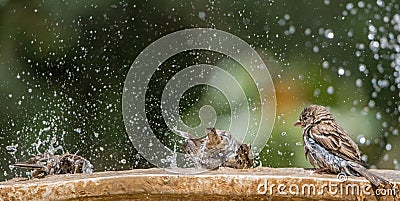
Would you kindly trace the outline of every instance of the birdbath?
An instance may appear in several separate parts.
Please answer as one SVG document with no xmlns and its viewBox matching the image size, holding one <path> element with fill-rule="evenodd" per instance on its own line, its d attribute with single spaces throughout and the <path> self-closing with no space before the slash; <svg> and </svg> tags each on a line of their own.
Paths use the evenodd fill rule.
<svg viewBox="0 0 400 201">
<path fill-rule="evenodd" d="M 138 199 L 155 200 L 177 199 L 184 200 L 232 200 L 285 200 L 289 199 L 302 200 L 308 200 L 312 199 L 323 200 L 396 200 L 395 195 L 399 194 L 400 171 L 390 170 L 372 170 L 370 171 L 383 176 L 395 184 L 393 188 L 381 189 L 373 189 L 368 181 L 361 177 L 338 177 L 334 175 L 313 173 L 313 170 L 307 170 L 300 168 L 276 168 L 258 167 L 251 169 L 240 169 L 222 168 L 193 175 L 177 174 L 161 169 L 139 169 L 124 171 L 98 172 L 91 174 L 76 174 L 54 175 L 41 179 L 22 180 L 16 179 L 0 183 L 0 197 L 6 200 L 130 200 Z"/>
</svg>

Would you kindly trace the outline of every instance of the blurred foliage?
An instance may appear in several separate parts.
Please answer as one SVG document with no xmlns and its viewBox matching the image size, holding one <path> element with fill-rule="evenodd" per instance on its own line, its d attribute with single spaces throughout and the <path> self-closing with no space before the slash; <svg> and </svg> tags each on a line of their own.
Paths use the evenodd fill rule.
<svg viewBox="0 0 400 201">
<path fill-rule="evenodd" d="M 337 119 L 358 143 L 369 164 L 381 168 L 398 169 L 399 141 L 400 73 L 400 4 L 394 0 L 384 1 L 289 1 L 150 1 L 142 2 L 120 1 L 5 1 L 0 1 L 0 155 L 0 180 L 14 177 L 23 173 L 9 168 L 9 164 L 26 159 L 53 146 L 61 145 L 65 151 L 79 154 L 89 159 L 97 171 L 152 167 L 133 148 L 126 134 L 122 116 L 122 90 L 126 74 L 137 55 L 152 42 L 165 35 L 183 29 L 198 27 L 216 28 L 238 36 L 254 47 L 263 58 L 274 81 L 277 97 L 277 117 L 271 138 L 259 157 L 263 166 L 282 167 L 310 167 L 304 156 L 301 141 L 301 130 L 292 126 L 303 107 L 312 103 L 329 106 Z M 160 95 L 160 90 L 173 74 L 189 65 L 207 61 L 211 64 L 223 64 L 224 57 L 217 54 L 205 54 L 201 57 L 186 52 L 165 63 L 151 81 L 155 86 L 149 88 L 148 100 L 156 100 Z M 202 97 L 214 97 L 215 91 L 206 87 L 198 87 L 187 92 L 182 99 L 181 115 L 188 115 L 188 121 L 196 122 L 196 111 L 200 108 Z M 162 120 L 159 107 L 151 107 L 148 115 L 154 117 L 153 129 L 161 133 L 168 132 Z M 230 115 L 226 108 L 216 108 L 218 115 Z M 215 98 L 224 102 L 224 97 L 218 94 Z M 168 65 L 179 65 L 173 70 L 169 69 Z M 159 136 L 164 141 L 172 140 L 165 136 Z M 52 144 L 53 137 L 57 143 Z"/>
</svg>

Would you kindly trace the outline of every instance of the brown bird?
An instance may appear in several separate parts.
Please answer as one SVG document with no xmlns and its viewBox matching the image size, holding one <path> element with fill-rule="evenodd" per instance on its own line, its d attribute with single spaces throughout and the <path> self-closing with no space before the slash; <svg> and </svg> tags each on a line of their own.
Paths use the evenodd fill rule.
<svg viewBox="0 0 400 201">
<path fill-rule="evenodd" d="M 230 132 L 223 130 L 217 130 L 214 128 L 209 128 L 205 130 L 207 134 L 205 138 L 198 138 L 188 133 L 180 132 L 182 136 L 186 139 L 183 145 L 183 150 L 189 157 L 198 167 L 210 169 L 215 169 L 219 167 L 228 167 L 240 169 L 247 168 L 251 168 L 253 164 L 254 157 L 250 146 L 242 143 L 233 138 L 232 134 Z"/>
<path fill-rule="evenodd" d="M 42 178 L 48 175 L 57 174 L 64 174 L 87 173 L 93 173 L 93 165 L 89 161 L 82 157 L 75 154 L 65 153 L 67 154 L 58 155 L 42 154 L 34 156 L 26 161 L 21 163 L 17 163 L 11 166 L 19 168 L 23 168 L 32 170 L 32 177 L 37 178 Z"/>
<path fill-rule="evenodd" d="M 303 110 L 294 126 L 300 126 L 304 129 L 302 134 L 305 153 L 306 157 L 313 166 L 319 168 L 318 172 L 326 172 L 335 174 L 342 173 L 355 176 L 362 176 L 367 179 L 376 187 L 383 185 L 390 184 L 387 180 L 370 172 L 365 168 L 366 164 L 361 158 L 359 149 L 355 142 L 351 139 L 349 135 L 335 120 L 333 116 L 325 107 L 317 105 L 310 105 Z"/>
</svg>

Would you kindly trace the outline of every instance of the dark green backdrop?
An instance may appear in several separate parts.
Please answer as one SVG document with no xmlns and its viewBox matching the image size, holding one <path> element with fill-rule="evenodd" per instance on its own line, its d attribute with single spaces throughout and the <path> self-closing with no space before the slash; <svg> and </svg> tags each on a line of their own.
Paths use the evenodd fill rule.
<svg viewBox="0 0 400 201">
<path fill-rule="evenodd" d="M 204 27 L 219 29 L 238 36 L 254 47 L 263 58 L 274 81 L 277 97 L 277 116 L 272 136 L 258 159 L 263 166 L 282 167 L 310 167 L 304 156 L 301 144 L 301 129 L 291 127 L 304 106 L 313 103 L 329 106 L 339 121 L 357 142 L 366 159 L 373 167 L 398 169 L 399 144 L 400 32 L 400 4 L 394 0 L 388 1 L 336 1 L 332 0 L 300 1 L 137 1 L 22 1 L 1 0 L 0 6 L 0 180 L 26 174 L 9 168 L 11 164 L 53 147 L 63 146 L 64 151 L 79 154 L 89 159 L 98 171 L 152 167 L 133 148 L 126 134 L 122 116 L 122 91 L 125 77 L 134 59 L 147 45 L 161 37 L 176 31 L 189 28 Z M 158 88 L 165 85 L 167 79 L 177 71 L 167 69 L 173 62 L 180 66 L 176 70 L 201 62 L 216 63 L 221 58 L 214 54 L 191 58 L 189 52 L 178 56 L 162 65 L 162 70 L 155 75 L 148 96 L 160 97 Z M 199 87 L 182 97 L 181 112 L 189 111 L 199 97 L 204 96 L 206 90 Z M 162 120 L 159 108 L 149 106 L 148 115 L 154 117 L 152 128 L 160 133 L 168 132 Z M 220 114 L 230 114 L 224 107 L 218 109 Z M 189 124 L 196 124 L 197 118 L 195 114 Z M 160 136 L 163 141 L 171 143 L 171 139 Z"/>
</svg>

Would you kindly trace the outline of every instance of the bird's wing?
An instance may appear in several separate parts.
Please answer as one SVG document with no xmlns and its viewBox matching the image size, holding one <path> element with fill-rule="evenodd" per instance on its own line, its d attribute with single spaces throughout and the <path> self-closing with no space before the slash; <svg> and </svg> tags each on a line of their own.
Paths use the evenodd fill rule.
<svg viewBox="0 0 400 201">
<path fill-rule="evenodd" d="M 19 163 L 11 165 L 18 168 L 33 169 L 39 169 L 43 168 L 43 165 L 39 164 L 34 164 L 22 163 Z"/>
<path fill-rule="evenodd" d="M 358 163 L 362 165 L 366 165 L 366 163 L 361 159 L 360 152 L 357 145 L 355 143 L 350 137 L 348 133 L 342 128 L 334 122 L 321 122 L 315 125 L 311 128 L 309 133 L 310 137 L 314 139 L 318 143 L 332 153 L 346 160 L 352 161 Z"/>
<path fill-rule="evenodd" d="M 184 143 L 183 142 L 183 147 L 182 147 L 183 149 L 186 154 L 198 154 L 202 141 L 198 139 L 186 139 Z"/>
</svg>

